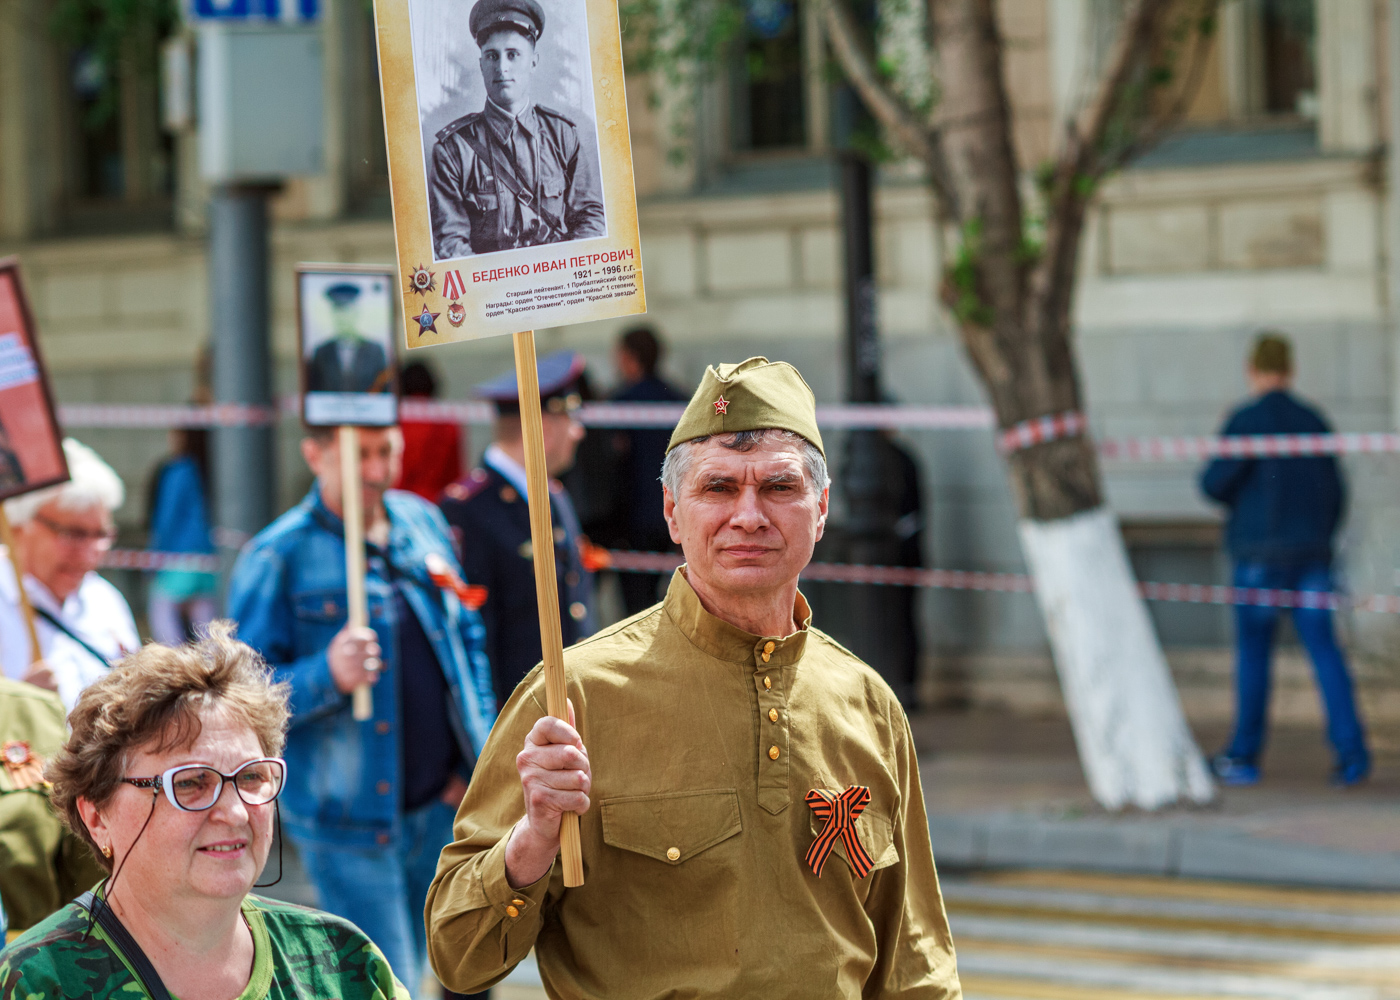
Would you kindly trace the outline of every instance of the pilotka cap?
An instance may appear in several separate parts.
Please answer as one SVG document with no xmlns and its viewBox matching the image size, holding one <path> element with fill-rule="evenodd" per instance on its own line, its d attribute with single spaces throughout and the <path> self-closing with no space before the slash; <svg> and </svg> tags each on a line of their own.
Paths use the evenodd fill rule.
<svg viewBox="0 0 1400 1000">
<path fill-rule="evenodd" d="M 534 0 L 478 0 L 469 16 L 469 30 L 480 46 L 494 32 L 505 29 L 514 31 L 528 38 L 533 43 L 537 42 L 543 30 L 545 17 L 542 7 Z"/>
<path fill-rule="evenodd" d="M 770 362 L 766 357 L 753 357 L 742 362 L 709 367 L 670 438 L 667 451 L 686 441 L 713 435 L 763 429 L 781 429 L 796 433 L 815 446 L 826 457 L 816 420 L 814 394 L 795 367 L 785 362 Z"/>
</svg>

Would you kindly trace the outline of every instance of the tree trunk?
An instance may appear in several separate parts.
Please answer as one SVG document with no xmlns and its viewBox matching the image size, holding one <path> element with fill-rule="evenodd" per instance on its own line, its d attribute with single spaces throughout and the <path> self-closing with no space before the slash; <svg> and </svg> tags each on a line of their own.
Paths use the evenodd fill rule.
<svg viewBox="0 0 1400 1000">
<path fill-rule="evenodd" d="M 1098 802 L 1113 810 L 1129 804 L 1150 810 L 1184 799 L 1207 801 L 1213 785 L 1187 726 L 1164 655 L 1134 581 L 1116 518 L 1103 504 L 1098 465 L 1091 438 L 1084 434 L 1017 450 L 1007 457 L 1011 484 L 1022 519 L 1020 531 L 1088 783 Z M 1086 206 L 1070 171 L 1038 256 L 1027 244 L 994 0 L 929 0 L 942 86 L 938 125 L 964 240 L 963 257 L 971 259 L 972 288 L 949 289 L 958 302 L 963 340 L 990 396 L 1002 429 L 1041 416 L 1081 411 L 1081 394 L 1071 348 L 1071 314 L 1077 254 Z"/>
</svg>

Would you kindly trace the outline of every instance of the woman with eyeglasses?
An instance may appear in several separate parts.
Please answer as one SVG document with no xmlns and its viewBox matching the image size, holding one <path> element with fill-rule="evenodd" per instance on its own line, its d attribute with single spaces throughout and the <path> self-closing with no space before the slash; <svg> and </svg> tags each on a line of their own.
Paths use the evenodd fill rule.
<svg viewBox="0 0 1400 1000">
<path fill-rule="evenodd" d="M 0 954 L 0 996 L 85 997 L 99 999 L 251 1000 L 330 996 L 346 1000 L 409 997 L 377 947 L 355 925 L 331 915 L 250 894 L 268 861 L 286 766 L 280 757 L 289 715 L 285 685 L 274 685 L 266 666 L 252 649 L 234 640 L 232 624 L 216 621 L 204 640 L 177 648 L 150 643 L 85 690 L 70 716 L 71 737 L 47 767 L 54 806 L 66 823 L 92 848 L 109 874 L 99 885 L 26 932 Z"/>
</svg>

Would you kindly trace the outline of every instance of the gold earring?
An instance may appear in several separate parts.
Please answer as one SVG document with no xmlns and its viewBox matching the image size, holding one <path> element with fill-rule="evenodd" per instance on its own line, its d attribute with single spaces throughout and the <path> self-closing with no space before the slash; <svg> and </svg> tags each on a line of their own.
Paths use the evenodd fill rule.
<svg viewBox="0 0 1400 1000">
<path fill-rule="evenodd" d="M 112 858 L 112 849 L 110 845 L 104 845 L 101 847 L 101 851 L 104 857 L 108 859 Z"/>
</svg>

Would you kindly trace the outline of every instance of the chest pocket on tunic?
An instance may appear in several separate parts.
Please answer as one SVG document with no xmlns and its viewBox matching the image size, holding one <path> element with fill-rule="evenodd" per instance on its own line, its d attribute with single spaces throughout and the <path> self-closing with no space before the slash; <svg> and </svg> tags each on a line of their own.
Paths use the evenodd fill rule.
<svg viewBox="0 0 1400 1000">
<path fill-rule="evenodd" d="M 855 830 L 862 845 L 874 862 L 872 872 L 897 864 L 900 859 L 894 840 L 893 824 L 888 814 L 871 802 L 855 822 Z M 832 854 L 839 857 L 850 870 L 850 862 L 845 845 L 838 836 Z M 814 839 L 825 828 L 825 821 L 818 820 L 809 808 L 810 828 Z"/>
<path fill-rule="evenodd" d="M 485 214 L 489 213 L 494 215 L 498 207 L 498 196 L 494 193 L 474 193 L 467 196 L 466 201 L 479 212 Z"/>
<path fill-rule="evenodd" d="M 601 805 L 603 839 L 608 845 L 640 854 L 670 865 L 679 865 L 712 847 L 740 833 L 742 828 L 737 789 L 713 789 L 605 799 Z"/>
</svg>

